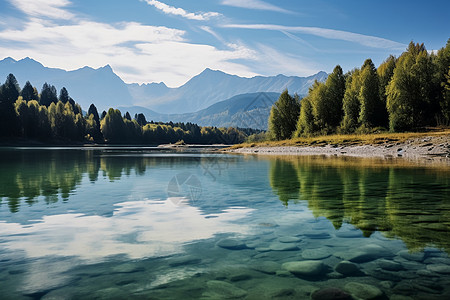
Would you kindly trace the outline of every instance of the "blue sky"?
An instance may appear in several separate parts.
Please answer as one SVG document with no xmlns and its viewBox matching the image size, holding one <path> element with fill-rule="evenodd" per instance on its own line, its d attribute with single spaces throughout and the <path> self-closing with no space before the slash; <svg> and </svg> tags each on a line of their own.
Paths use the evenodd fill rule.
<svg viewBox="0 0 450 300">
<path fill-rule="evenodd" d="M 378 66 L 389 54 L 400 55 L 411 40 L 424 43 L 428 50 L 435 50 L 443 47 L 450 36 L 450 1 L 444 0 L 414 1 L 317 0 L 313 1 L 293 0 L 276 1 L 270 0 L 65 0 L 0 0 L 0 59 L 11 57 L 18 59 L 30 57 L 48 66 L 71 70 L 86 66 L 97 68 L 109 64 L 124 81 L 130 83 L 164 82 L 171 87 L 179 86 L 206 68 L 218 69 L 231 74 L 248 77 L 259 75 L 267 76 L 280 74 L 306 76 L 322 71 L 331 72 L 337 63 L 346 71 L 360 66 L 366 58 L 371 58 Z"/>
</svg>

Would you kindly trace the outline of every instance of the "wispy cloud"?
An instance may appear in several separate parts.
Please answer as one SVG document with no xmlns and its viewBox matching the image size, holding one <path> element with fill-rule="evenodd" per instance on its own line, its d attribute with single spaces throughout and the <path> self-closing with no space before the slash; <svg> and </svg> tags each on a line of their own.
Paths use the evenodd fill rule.
<svg viewBox="0 0 450 300">
<path fill-rule="evenodd" d="M 290 11 L 282 8 L 266 2 L 259 0 L 244 0 L 246 1 L 238 0 L 223 0 L 221 4 L 225 5 L 243 8 L 259 10 L 265 10 L 284 13 L 293 13 Z"/>
<path fill-rule="evenodd" d="M 64 8 L 65 8 L 71 5 L 71 2 L 67 0 L 38 0 L 40 1 L 32 0 L 9 0 L 12 5 L 18 9 L 22 11 L 27 15 L 33 17 L 42 17 L 54 19 L 71 19 L 75 16 Z"/>
<path fill-rule="evenodd" d="M 194 13 L 188 12 L 185 10 L 181 8 L 177 8 L 166 4 L 162 2 L 154 0 L 141 0 L 154 7 L 162 11 L 163 13 L 168 14 L 180 16 L 188 19 L 201 21 L 205 21 L 211 19 L 211 18 L 220 16 L 222 14 L 215 12 L 202 12 Z"/>
<path fill-rule="evenodd" d="M 221 27 L 231 28 L 252 29 L 267 30 L 271 30 L 285 32 L 294 32 L 313 35 L 329 39 L 343 40 L 356 43 L 373 48 L 396 49 L 404 49 L 407 45 L 390 40 L 378 37 L 339 30 L 315 27 L 300 27 L 266 24 L 226 24 Z"/>
<path fill-rule="evenodd" d="M 250 71 L 248 67 L 233 61 L 241 59 L 253 60 L 256 54 L 246 47 L 241 45 L 233 45 L 224 50 L 205 44 L 189 42 L 185 37 L 186 32 L 182 30 L 158 26 L 145 25 L 134 22 L 127 22 L 111 24 L 82 20 L 77 20 L 71 24 L 60 25 L 48 22 L 39 18 L 33 18 L 23 22 L 21 27 L 0 30 L 0 58 L 11 56 L 17 60 L 28 56 L 38 60 L 46 66 L 73 70 L 87 65 L 96 68 L 109 64 L 113 67 L 114 71 L 126 82 L 135 82 L 140 83 L 164 81 L 168 85 L 174 87 L 179 86 L 208 67 L 220 69 L 226 72 L 243 76 L 257 75 Z"/>
</svg>

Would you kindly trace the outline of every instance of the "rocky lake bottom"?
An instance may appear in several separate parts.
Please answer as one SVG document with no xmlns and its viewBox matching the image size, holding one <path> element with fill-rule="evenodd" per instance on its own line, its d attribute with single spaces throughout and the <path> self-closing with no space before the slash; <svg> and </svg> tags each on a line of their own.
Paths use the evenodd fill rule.
<svg viewBox="0 0 450 300">
<path fill-rule="evenodd" d="M 410 166 L 360 165 L 359 160 L 341 161 L 331 160 L 262 158 L 220 155 L 208 156 L 200 154 L 150 154 L 103 151 L 95 152 L 74 150 L 68 154 L 54 153 L 37 163 L 34 152 L 26 152 L 18 159 L 9 159 L 16 167 L 8 166 L 9 176 L 0 177 L 2 187 L 10 186 L 10 190 L 2 189 L 0 208 L 0 294 L 2 299 L 335 299 L 450 299 L 449 214 L 450 177 L 447 169 L 414 168 Z"/>
</svg>

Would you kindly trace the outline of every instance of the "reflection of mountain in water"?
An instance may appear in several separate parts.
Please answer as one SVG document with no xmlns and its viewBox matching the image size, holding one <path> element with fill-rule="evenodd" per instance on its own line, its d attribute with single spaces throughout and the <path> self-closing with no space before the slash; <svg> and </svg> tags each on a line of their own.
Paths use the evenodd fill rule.
<svg viewBox="0 0 450 300">
<path fill-rule="evenodd" d="M 383 231 L 387 237 L 400 237 L 410 249 L 417 249 L 432 245 L 450 250 L 450 171 L 446 169 L 430 169 L 391 165 L 374 161 L 366 161 L 358 159 L 336 159 L 316 157 L 299 157 L 294 159 L 277 159 L 271 161 L 270 180 L 272 188 L 284 205 L 288 205 L 289 201 L 307 200 L 309 207 L 315 216 L 325 216 L 339 229 L 344 222 L 350 223 L 362 230 L 365 236 L 369 236 L 375 231 Z"/>
</svg>

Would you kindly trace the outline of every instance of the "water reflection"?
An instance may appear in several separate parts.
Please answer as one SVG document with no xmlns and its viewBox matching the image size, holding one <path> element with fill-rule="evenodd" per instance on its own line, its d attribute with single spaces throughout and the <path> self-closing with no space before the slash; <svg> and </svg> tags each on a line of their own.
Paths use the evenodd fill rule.
<svg viewBox="0 0 450 300">
<path fill-rule="evenodd" d="M 428 246 L 435 246 L 450 251 L 450 170 L 446 168 L 420 168 L 409 165 L 404 165 L 402 161 L 398 164 L 381 160 L 368 160 L 344 158 L 304 157 L 271 159 L 270 172 L 270 182 L 273 190 L 285 206 L 305 199 L 314 216 L 323 216 L 329 219 L 337 230 L 344 223 L 349 223 L 360 229 L 366 237 L 377 231 L 383 231 L 387 237 L 400 237 L 410 249 L 420 250 Z"/>
<path fill-rule="evenodd" d="M 87 178 L 92 183 L 99 181 L 99 177 L 106 178 L 111 182 L 119 181 L 122 177 L 151 175 L 150 169 L 157 167 L 176 168 L 182 165 L 187 165 L 193 169 L 201 170 L 203 175 L 208 176 L 214 181 L 221 175 L 225 167 L 228 168 L 229 161 L 237 159 L 231 158 L 224 159 L 214 156 L 187 155 L 164 153 L 160 150 L 138 150 L 132 151 L 125 149 L 105 149 L 99 150 L 91 149 L 76 148 L 72 149 L 30 149 L 0 150 L 0 207 L 6 204 L 10 212 L 17 213 L 23 203 L 32 206 L 42 199 L 47 205 L 68 200 L 71 194 L 75 193 L 78 187 L 82 185 L 83 178 Z M 167 185 L 162 191 L 164 195 Z"/>
</svg>

